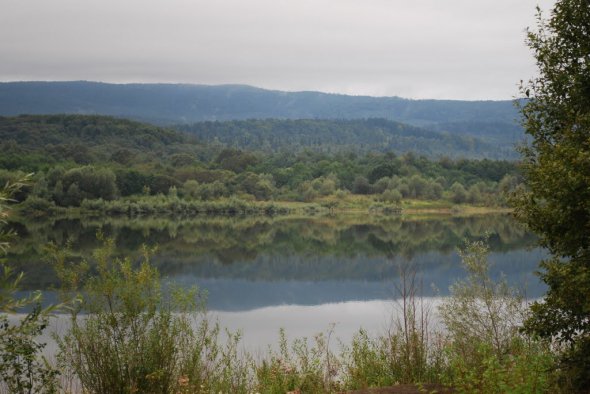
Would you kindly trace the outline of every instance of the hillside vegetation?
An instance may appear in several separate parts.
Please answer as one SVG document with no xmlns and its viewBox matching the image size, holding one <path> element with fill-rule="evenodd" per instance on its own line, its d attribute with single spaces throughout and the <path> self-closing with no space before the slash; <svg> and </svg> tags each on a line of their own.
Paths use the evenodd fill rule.
<svg viewBox="0 0 590 394">
<path fill-rule="evenodd" d="M 202 144 L 188 134 L 125 120 L 107 117 L 74 115 L 46 115 L 0 118 L 0 182 L 13 181 L 28 172 L 35 172 L 35 187 L 23 189 L 18 196 L 19 201 L 29 198 L 29 207 L 34 211 L 46 212 L 53 206 L 75 207 L 119 213 L 146 213 L 163 212 L 190 213 L 227 211 L 234 203 L 228 202 L 221 208 L 204 202 L 235 198 L 245 201 L 301 201 L 308 202 L 329 200 L 332 207 L 345 200 L 356 206 L 364 206 L 374 200 L 399 205 L 403 199 L 444 200 L 454 204 L 466 203 L 492 205 L 502 204 L 501 192 L 515 187 L 519 181 L 516 163 L 506 161 L 451 159 L 445 157 L 435 160 L 409 153 L 398 155 L 392 152 L 359 154 L 345 151 L 330 153 L 309 151 L 269 153 L 228 148 L 222 144 Z M 351 200 L 352 195 L 370 196 L 369 200 Z"/>
<path fill-rule="evenodd" d="M 27 171 L 37 171 L 59 163 L 68 164 L 86 164 L 113 161 L 125 164 L 130 161 L 147 163 L 182 152 L 199 156 L 204 148 L 187 135 L 163 128 L 127 120 L 96 116 L 47 115 L 39 116 L 0 117 L 0 167 L 10 169 L 18 168 Z"/>
<path fill-rule="evenodd" d="M 514 148 L 514 141 L 508 136 L 498 135 L 487 139 L 486 133 L 493 135 L 491 128 L 480 132 L 479 137 L 472 137 L 465 129 L 463 134 L 452 134 L 446 131 L 449 127 L 443 125 L 439 126 L 445 131 L 437 132 L 402 123 L 384 119 L 339 120 L 303 119 L 296 120 L 256 119 L 250 120 L 215 122 L 202 122 L 189 125 L 178 125 L 174 128 L 193 134 L 203 141 L 209 143 L 219 143 L 235 148 L 269 152 L 286 151 L 301 151 L 307 149 L 320 152 L 332 152 L 349 151 L 364 153 L 373 151 L 402 153 L 409 152 L 436 158 L 443 156 L 500 159 L 515 159 L 517 154 Z M 480 130 L 477 125 L 473 125 L 473 130 Z M 503 128 L 496 126 L 499 131 Z"/>
</svg>

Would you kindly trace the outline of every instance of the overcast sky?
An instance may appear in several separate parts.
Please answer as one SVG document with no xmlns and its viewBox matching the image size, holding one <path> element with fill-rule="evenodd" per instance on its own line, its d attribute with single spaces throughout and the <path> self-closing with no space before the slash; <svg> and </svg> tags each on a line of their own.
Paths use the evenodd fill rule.
<svg viewBox="0 0 590 394">
<path fill-rule="evenodd" d="M 170 82 L 208 84 L 247 84 L 265 88 L 290 91 L 309 90 L 360 95 L 463 99 L 511 99 L 516 95 L 518 82 L 533 75 L 535 70 L 532 55 L 524 43 L 526 26 L 535 26 L 535 5 L 547 10 L 553 4 L 552 0 L 49 0 L 0 0 L 0 80 L 89 80 L 121 83 L 130 82 Z"/>
</svg>

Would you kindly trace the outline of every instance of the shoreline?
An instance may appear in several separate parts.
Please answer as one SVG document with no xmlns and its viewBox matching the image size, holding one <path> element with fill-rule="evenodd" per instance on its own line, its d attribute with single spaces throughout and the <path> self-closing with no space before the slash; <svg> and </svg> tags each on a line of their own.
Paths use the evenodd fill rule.
<svg viewBox="0 0 590 394">
<path fill-rule="evenodd" d="M 184 217 L 188 218 L 207 217 L 302 217 L 367 215 L 385 217 L 396 217 L 430 215 L 451 216 L 467 216 L 493 214 L 510 214 L 514 210 L 508 207 L 465 204 L 455 204 L 442 200 L 405 200 L 398 204 L 385 203 L 363 196 L 353 195 L 342 200 L 324 199 L 308 202 L 267 200 L 263 201 L 249 201 L 233 199 L 207 200 L 173 200 L 152 198 L 143 200 L 137 199 L 113 200 L 115 201 L 91 200 L 82 207 L 61 207 L 53 206 L 46 210 L 37 210 L 31 207 L 16 205 L 13 210 L 15 218 L 30 220 L 73 218 L 95 218 L 99 217 L 118 218 L 173 218 Z"/>
</svg>

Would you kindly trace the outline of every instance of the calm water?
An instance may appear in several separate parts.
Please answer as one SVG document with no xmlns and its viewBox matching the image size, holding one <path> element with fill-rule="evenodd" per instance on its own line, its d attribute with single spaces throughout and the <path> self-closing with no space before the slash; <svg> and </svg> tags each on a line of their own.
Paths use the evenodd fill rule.
<svg viewBox="0 0 590 394">
<path fill-rule="evenodd" d="M 26 272 L 26 286 L 31 289 L 45 289 L 49 300 L 54 293 L 48 290 L 55 284 L 55 277 L 49 264 L 44 261 L 43 245 L 51 241 L 63 246 L 69 242 L 74 259 L 81 259 L 99 245 L 96 236 L 98 230 L 115 239 L 120 254 L 140 259 L 138 251 L 142 244 L 157 245 L 158 251 L 152 260 L 166 279 L 187 285 L 196 285 L 208 291 L 208 310 L 227 327 L 243 330 L 247 342 L 260 345 L 274 341 L 280 327 L 286 327 L 290 336 L 310 335 L 327 329 L 330 323 L 336 323 L 336 334 L 346 338 L 361 326 L 374 331 L 385 328 L 391 315 L 401 272 L 416 272 L 424 296 L 435 303 L 449 293 L 449 286 L 464 275 L 457 252 L 465 239 L 480 239 L 488 234 L 494 275 L 504 274 L 510 282 L 525 289 L 529 298 L 539 297 L 545 292 L 534 273 L 544 252 L 534 246 L 536 239 L 506 215 L 490 215 L 464 218 L 452 217 L 381 218 L 366 216 L 329 216 L 301 218 L 286 217 L 276 218 L 265 217 L 233 218 L 205 217 L 194 219 L 74 219 L 12 224 L 21 237 L 8 257 Z"/>
</svg>

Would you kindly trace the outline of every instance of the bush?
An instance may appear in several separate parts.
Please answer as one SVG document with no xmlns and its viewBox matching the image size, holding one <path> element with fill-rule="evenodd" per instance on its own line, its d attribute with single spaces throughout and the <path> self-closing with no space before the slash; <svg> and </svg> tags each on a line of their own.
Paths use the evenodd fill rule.
<svg viewBox="0 0 590 394">
<path fill-rule="evenodd" d="M 193 350 L 191 320 L 187 314 L 176 314 L 173 312 L 196 309 L 196 293 L 190 292 L 185 294 L 177 293 L 166 296 L 162 293 L 158 272 L 149 265 L 147 249 L 144 253 L 144 262 L 135 270 L 130 260 L 112 259 L 113 240 L 104 240 L 104 246 L 93 254 L 97 264 L 97 275 L 88 275 L 88 264 L 69 266 L 62 255 L 56 254 L 56 269 L 64 291 L 75 291 L 82 285 L 84 295 L 77 307 L 72 309 L 71 330 L 63 337 L 58 339 L 60 360 L 64 369 L 70 369 L 79 379 L 85 391 L 93 393 L 131 393 L 135 392 L 154 393 L 177 392 L 180 388 L 179 379 L 193 361 Z M 89 312 L 80 318 L 79 311 Z"/>
<path fill-rule="evenodd" d="M 477 241 L 467 245 L 460 253 L 467 275 L 465 280 L 457 282 L 451 289 L 451 296 L 444 301 L 439 310 L 448 333 L 447 355 L 449 364 L 449 371 L 444 377 L 445 383 L 452 385 L 459 392 L 501 393 L 499 392 L 526 393 L 546 392 L 550 388 L 551 376 L 548 371 L 555 365 L 547 344 L 522 335 L 520 331 L 521 325 L 528 313 L 528 308 L 521 294 L 508 286 L 504 277 L 495 282 L 490 276 L 488 258 L 489 248 L 485 241 Z"/>
<path fill-rule="evenodd" d="M 458 204 L 464 203 L 466 202 L 468 197 L 467 192 L 462 184 L 455 182 L 450 188 L 449 193 L 450 191 L 450 198 L 453 203 Z"/>
<path fill-rule="evenodd" d="M 339 363 L 336 358 L 329 350 L 329 342 L 331 331 L 326 335 L 320 334 L 314 337 L 315 341 L 311 347 L 306 338 L 294 340 L 290 349 L 289 349 L 284 330 L 280 330 L 279 352 L 271 352 L 266 359 L 256 366 L 256 376 L 257 380 L 256 391 L 262 393 L 283 393 L 291 391 L 309 393 L 331 393 L 340 390 L 339 385 L 335 378 L 338 371 Z"/>
<path fill-rule="evenodd" d="M 105 200 L 114 200 L 118 192 L 116 182 L 115 174 L 109 169 L 101 169 L 90 166 L 74 168 L 65 172 L 61 180 L 65 194 L 57 201 L 60 205 L 75 206 L 79 206 L 83 199 L 92 199 L 101 198 Z"/>
<path fill-rule="evenodd" d="M 48 310 L 43 310 L 37 302 L 32 311 L 22 318 L 17 325 L 11 324 L 5 314 L 0 315 L 0 392 L 4 386 L 11 393 L 58 393 L 57 377 L 60 373 L 41 353 L 45 347 L 45 343 L 39 342 L 36 338 L 40 336 L 47 326 L 49 317 Z"/>
<path fill-rule="evenodd" d="M 471 362 L 461 357 L 460 353 L 454 351 L 452 346 L 448 348 L 449 372 L 445 377 L 448 384 L 452 385 L 457 393 L 520 393 L 525 394 L 534 393 L 561 392 L 552 386 L 554 379 L 551 372 L 555 366 L 554 356 L 544 344 L 522 338 L 515 338 L 511 344 L 509 352 L 500 358 L 491 344 L 481 341 L 477 342 L 473 353 L 470 358 Z M 473 360 L 478 360 L 474 364 Z"/>
<path fill-rule="evenodd" d="M 354 179 L 353 186 L 353 192 L 357 194 L 369 194 L 373 193 L 373 188 L 371 184 L 369 183 L 368 179 L 362 176 L 358 176 Z"/>
<path fill-rule="evenodd" d="M 402 197 L 401 193 L 399 191 L 395 190 L 387 189 L 389 190 L 385 190 L 380 196 L 378 200 L 386 202 L 394 203 L 399 205 L 401 203 Z"/>
<path fill-rule="evenodd" d="M 29 195 L 25 201 L 18 206 L 18 210 L 28 216 L 33 217 L 38 217 L 43 216 L 50 215 L 55 212 L 57 208 L 54 202 L 38 197 L 31 195 Z"/>
<path fill-rule="evenodd" d="M 173 288 L 163 291 L 158 271 L 149 264 L 150 251 L 144 248 L 144 257 L 139 266 L 134 266 L 130 260 L 113 258 L 114 242 L 99 235 L 104 245 L 93 254 L 96 265 L 96 274 L 90 274 L 89 263 L 68 264 L 66 254 L 53 249 L 56 270 L 62 283 L 62 290 L 67 297 L 80 291 L 78 304 L 71 311 L 71 329 L 58 340 L 60 364 L 63 370 L 78 378 L 84 391 L 90 393 L 175 393 L 212 392 L 246 393 L 251 385 L 249 360 L 238 355 L 239 334 L 228 333 L 226 345 L 219 345 L 219 325 L 209 323 L 204 313 L 204 299 L 198 291 Z"/>
<path fill-rule="evenodd" d="M 4 188 L 0 189 L 0 391 L 7 390 L 11 393 L 52 393 L 57 392 L 57 385 L 56 381 L 59 371 L 49 364 L 45 358 L 39 355 L 46 345 L 37 341 L 37 337 L 42 334 L 47 325 L 50 314 L 53 308 L 41 309 L 40 304 L 41 296 L 38 292 L 24 298 L 16 298 L 15 294 L 18 290 L 23 277 L 23 273 L 17 274 L 13 269 L 2 257 L 8 247 L 14 233 L 3 229 L 4 221 L 8 216 L 8 209 L 6 203 L 15 192 L 19 190 L 28 179 L 27 177 L 15 183 L 6 183 Z M 33 310 L 27 314 L 16 324 L 11 323 L 6 312 L 13 312 L 28 305 L 33 305 Z"/>
</svg>

